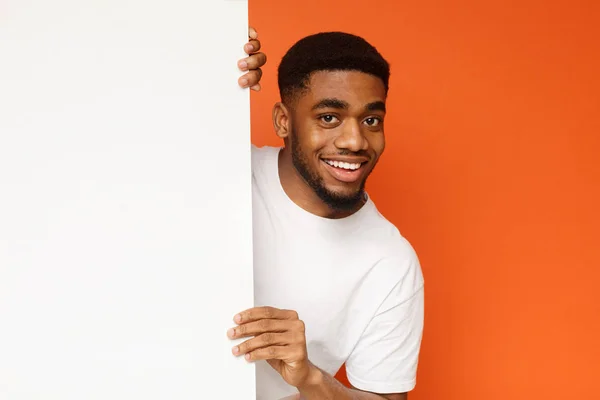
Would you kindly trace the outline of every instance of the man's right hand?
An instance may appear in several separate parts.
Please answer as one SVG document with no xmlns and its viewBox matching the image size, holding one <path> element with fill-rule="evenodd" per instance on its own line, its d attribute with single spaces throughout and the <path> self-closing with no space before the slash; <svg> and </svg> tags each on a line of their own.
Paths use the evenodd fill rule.
<svg viewBox="0 0 600 400">
<path fill-rule="evenodd" d="M 239 85 L 244 88 L 248 87 L 253 90 L 258 91 L 261 89 L 260 80 L 262 76 L 262 71 L 261 67 L 266 63 L 267 59 L 266 55 L 259 51 L 261 47 L 260 41 L 258 39 L 258 34 L 254 28 L 250 27 L 249 30 L 249 40 L 244 47 L 244 51 L 250 56 L 238 61 L 238 67 L 243 71 L 249 71 L 241 76 L 238 81 Z"/>
</svg>

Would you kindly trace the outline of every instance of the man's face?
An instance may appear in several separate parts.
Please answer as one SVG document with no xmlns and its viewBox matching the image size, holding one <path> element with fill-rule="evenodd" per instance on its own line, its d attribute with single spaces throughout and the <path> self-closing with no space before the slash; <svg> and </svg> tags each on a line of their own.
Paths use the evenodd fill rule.
<svg viewBox="0 0 600 400">
<path fill-rule="evenodd" d="M 309 83 L 309 90 L 300 96 L 293 108 L 291 120 L 290 144 L 293 163 L 297 171 L 320 198 L 334 210 L 342 211 L 355 209 L 364 200 L 364 189 L 366 180 L 376 164 L 385 147 L 383 128 L 386 94 L 383 82 L 377 77 L 360 72 L 350 71 L 321 71 L 313 74 Z"/>
</svg>

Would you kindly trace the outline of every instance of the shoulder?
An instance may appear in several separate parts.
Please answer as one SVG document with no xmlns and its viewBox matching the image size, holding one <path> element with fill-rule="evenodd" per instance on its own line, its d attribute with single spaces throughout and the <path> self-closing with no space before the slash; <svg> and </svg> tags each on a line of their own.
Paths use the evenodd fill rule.
<svg viewBox="0 0 600 400">
<path fill-rule="evenodd" d="M 362 331 L 359 339 L 346 362 L 346 369 L 348 377 L 353 386 L 365 391 L 377 393 L 398 393 L 411 391 L 416 383 L 416 375 L 424 322 L 424 281 L 420 263 L 416 251 L 407 238 L 403 236 L 398 228 L 377 212 L 369 216 L 369 224 L 371 228 L 374 242 L 378 242 L 377 250 L 381 256 L 368 274 L 376 278 L 376 285 L 372 286 L 367 302 L 372 302 L 366 328 Z"/>
<path fill-rule="evenodd" d="M 424 285 L 424 277 L 419 258 L 414 248 L 407 239 L 399 235 L 394 242 L 393 246 L 389 249 L 388 256 L 381 260 L 380 267 L 386 269 L 391 282 L 394 286 L 391 295 L 396 297 L 396 300 L 401 303 L 411 298 L 416 294 L 420 292 Z"/>
<path fill-rule="evenodd" d="M 280 149 L 278 147 L 266 146 L 261 146 L 261 147 L 251 144 L 251 152 L 252 166 L 254 167 L 258 166 L 263 165 L 271 160 L 276 157 Z"/>
<path fill-rule="evenodd" d="M 369 198 L 368 209 L 361 221 L 361 223 L 368 231 L 369 236 L 371 237 L 370 241 L 378 246 L 378 252 L 382 253 L 387 258 L 393 258 L 407 260 L 417 261 L 417 255 L 415 249 L 394 223 L 389 220 L 380 212 L 372 199 Z"/>
<path fill-rule="evenodd" d="M 371 242 L 381 256 L 377 266 L 388 278 L 392 284 L 398 285 L 402 285 L 402 295 L 410 296 L 410 294 L 418 292 L 424 284 L 424 279 L 419 257 L 415 249 L 411 243 L 401 232 L 398 228 L 378 211 L 373 203 L 372 208 L 369 213 L 368 222 L 370 229 Z"/>
<path fill-rule="evenodd" d="M 253 183 L 259 191 L 269 190 L 276 183 L 274 177 L 276 174 L 279 149 L 280 148 L 267 146 L 259 147 L 253 144 L 251 146 L 251 166 Z"/>
<path fill-rule="evenodd" d="M 267 146 L 259 147 L 253 144 L 251 146 L 251 170 L 253 193 L 254 205 L 262 204 L 263 208 L 267 207 L 267 203 L 271 204 L 279 199 L 278 192 L 279 179 L 278 174 L 278 155 L 281 148 Z M 254 206 L 254 210 L 260 209 Z"/>
</svg>

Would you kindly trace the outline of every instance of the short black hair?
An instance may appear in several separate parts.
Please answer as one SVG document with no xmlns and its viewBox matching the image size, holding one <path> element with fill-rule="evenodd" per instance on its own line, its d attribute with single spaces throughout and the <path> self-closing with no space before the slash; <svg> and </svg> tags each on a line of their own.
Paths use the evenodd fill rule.
<svg viewBox="0 0 600 400">
<path fill-rule="evenodd" d="M 287 102 L 306 89 L 312 73 L 319 71 L 358 71 L 373 75 L 382 80 L 387 94 L 388 90 L 390 71 L 389 64 L 375 48 L 363 38 L 352 34 L 334 31 L 335 32 L 322 32 L 305 37 L 296 42 L 287 52 L 282 59 L 278 68 L 278 82 L 280 94 L 282 101 Z"/>
</svg>

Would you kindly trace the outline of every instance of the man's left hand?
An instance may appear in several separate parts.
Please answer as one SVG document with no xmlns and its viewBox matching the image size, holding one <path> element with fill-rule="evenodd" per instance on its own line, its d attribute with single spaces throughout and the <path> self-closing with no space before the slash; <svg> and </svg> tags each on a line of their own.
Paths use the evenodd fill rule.
<svg viewBox="0 0 600 400">
<path fill-rule="evenodd" d="M 312 366 L 308 359 L 305 332 L 305 325 L 299 318 L 297 312 L 290 310 L 283 310 L 271 307 L 257 307 L 245 311 L 235 316 L 234 320 L 237 326 L 228 331 L 229 338 L 234 339 L 249 337 L 254 337 L 231 349 L 235 356 L 243 356 L 249 361 L 266 360 L 282 377 L 290 385 L 296 387 L 303 385 L 308 379 Z"/>
</svg>

